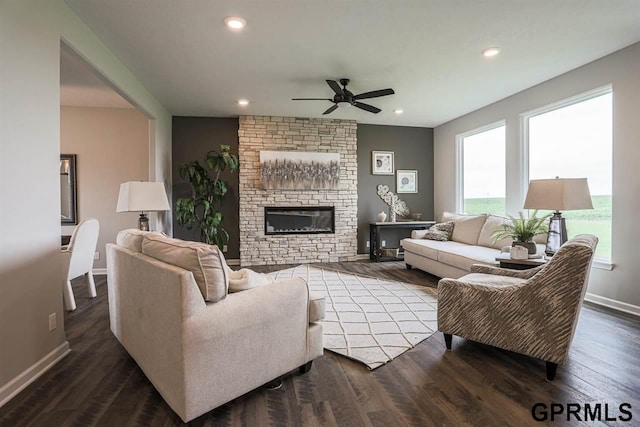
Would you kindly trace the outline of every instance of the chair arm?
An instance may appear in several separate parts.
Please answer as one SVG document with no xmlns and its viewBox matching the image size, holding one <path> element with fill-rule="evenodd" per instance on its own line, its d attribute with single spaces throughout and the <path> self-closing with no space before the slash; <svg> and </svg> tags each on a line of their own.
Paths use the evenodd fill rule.
<svg viewBox="0 0 640 427">
<path fill-rule="evenodd" d="M 480 264 L 472 264 L 470 271 L 472 273 L 479 273 L 496 275 L 514 277 L 524 279 L 528 279 L 532 277 L 539 272 L 544 265 L 539 266 L 526 270 L 518 270 L 508 269 Z"/>
</svg>

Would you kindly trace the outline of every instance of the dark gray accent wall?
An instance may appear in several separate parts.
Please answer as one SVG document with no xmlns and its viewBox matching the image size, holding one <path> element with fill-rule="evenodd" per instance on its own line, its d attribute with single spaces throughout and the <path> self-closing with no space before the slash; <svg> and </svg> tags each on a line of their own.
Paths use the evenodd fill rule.
<svg viewBox="0 0 640 427">
<path fill-rule="evenodd" d="M 190 196 L 190 185 L 180 178 L 178 171 L 178 165 L 195 160 L 202 161 L 209 150 L 218 150 L 221 144 L 229 145 L 233 153 L 238 154 L 238 134 L 239 122 L 238 118 L 179 117 L 173 117 L 172 128 L 172 157 L 173 207 L 178 198 Z M 226 202 L 222 210 L 224 217 L 224 228 L 228 231 L 230 238 L 227 251 L 225 257 L 231 259 L 239 259 L 239 200 L 238 196 L 239 178 L 239 172 L 231 174 L 227 171 L 222 177 L 230 184 Z M 199 241 L 199 233 L 187 230 L 176 222 L 174 211 L 173 216 L 173 231 L 174 237 L 187 240 Z"/>
<path fill-rule="evenodd" d="M 422 220 L 432 220 L 434 215 L 434 193 L 433 128 L 391 126 L 358 124 L 357 133 L 358 191 L 358 253 L 364 254 L 369 252 L 366 243 L 369 238 L 369 223 L 377 220 L 377 214 L 381 211 L 389 212 L 389 207 L 377 194 L 377 184 L 387 184 L 391 191 L 396 193 L 396 175 L 373 175 L 371 161 L 372 151 L 394 151 L 394 171 L 399 169 L 418 170 L 418 194 L 399 194 L 400 199 L 405 201 L 412 212 L 422 212 Z M 402 235 L 389 232 L 384 236 L 388 247 L 397 247 Z"/>
</svg>

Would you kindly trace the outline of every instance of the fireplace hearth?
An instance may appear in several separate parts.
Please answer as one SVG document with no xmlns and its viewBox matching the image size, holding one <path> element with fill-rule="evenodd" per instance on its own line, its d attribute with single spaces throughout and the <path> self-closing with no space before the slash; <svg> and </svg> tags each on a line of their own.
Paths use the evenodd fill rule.
<svg viewBox="0 0 640 427">
<path fill-rule="evenodd" d="M 315 206 L 311 207 L 265 207 L 264 214 L 264 227 L 265 235 L 294 234 L 330 234 L 335 233 L 335 210 L 333 206 Z"/>
</svg>

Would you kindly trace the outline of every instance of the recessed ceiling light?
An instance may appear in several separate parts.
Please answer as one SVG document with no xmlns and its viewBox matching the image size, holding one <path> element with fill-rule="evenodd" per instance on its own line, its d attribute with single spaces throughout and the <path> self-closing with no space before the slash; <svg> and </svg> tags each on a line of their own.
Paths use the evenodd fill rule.
<svg viewBox="0 0 640 427">
<path fill-rule="evenodd" d="M 500 50 L 500 48 L 498 47 L 490 47 L 483 50 L 482 51 L 482 55 L 485 57 L 493 57 L 499 54 Z"/>
<path fill-rule="evenodd" d="M 399 115 L 403 114 L 404 110 L 403 112 L 403 109 L 396 109 L 392 111 L 397 115 Z"/>
<path fill-rule="evenodd" d="M 243 18 L 237 17 L 225 17 L 224 21 L 227 27 L 231 29 L 236 31 L 241 30 L 246 26 L 246 22 Z"/>
<path fill-rule="evenodd" d="M 245 106 L 249 105 L 249 100 L 245 99 L 240 99 L 237 101 L 240 106 Z"/>
</svg>

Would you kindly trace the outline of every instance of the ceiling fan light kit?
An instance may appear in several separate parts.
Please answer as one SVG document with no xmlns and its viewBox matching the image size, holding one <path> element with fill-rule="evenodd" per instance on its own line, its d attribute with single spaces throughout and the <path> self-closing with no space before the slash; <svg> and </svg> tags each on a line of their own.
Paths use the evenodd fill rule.
<svg viewBox="0 0 640 427">
<path fill-rule="evenodd" d="M 329 101 L 335 103 L 322 114 L 324 115 L 329 114 L 336 110 L 341 102 L 375 114 L 379 113 L 382 110 L 372 105 L 358 101 L 358 100 L 375 98 L 395 94 L 394 90 L 390 88 L 367 92 L 355 95 L 346 88 L 349 83 L 349 79 L 344 78 L 339 80 L 340 84 L 334 80 L 326 80 L 326 82 L 333 91 L 334 95 L 332 99 L 328 98 L 292 98 L 292 100 L 316 100 Z"/>
</svg>

